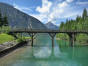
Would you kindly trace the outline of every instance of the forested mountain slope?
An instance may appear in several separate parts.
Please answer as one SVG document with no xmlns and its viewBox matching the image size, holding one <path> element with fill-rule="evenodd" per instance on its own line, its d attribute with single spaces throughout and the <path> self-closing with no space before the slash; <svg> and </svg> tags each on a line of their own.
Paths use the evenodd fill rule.
<svg viewBox="0 0 88 66">
<path fill-rule="evenodd" d="M 66 31 L 71 31 L 69 30 L 74 31 L 88 31 L 88 13 L 86 7 L 83 12 L 82 16 L 77 16 L 76 20 L 71 20 L 73 19 L 69 20 L 66 20 L 66 23 L 62 22 L 61 23 L 59 29 L 59 30 Z M 88 44 L 88 35 L 86 34 L 76 34 L 76 40 L 74 41 L 84 44 Z M 64 40 L 69 40 L 69 38 L 67 34 L 58 34 L 58 37 Z"/>
</svg>

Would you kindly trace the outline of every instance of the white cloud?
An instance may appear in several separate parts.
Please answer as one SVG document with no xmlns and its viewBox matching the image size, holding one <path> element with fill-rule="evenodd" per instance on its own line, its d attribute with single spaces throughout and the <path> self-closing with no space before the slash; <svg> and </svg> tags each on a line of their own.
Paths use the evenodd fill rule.
<svg viewBox="0 0 88 66">
<path fill-rule="evenodd" d="M 36 11 L 40 13 L 38 14 L 30 14 L 33 16 L 38 19 L 42 22 L 45 23 L 50 22 L 54 23 L 54 24 L 59 26 L 60 25 L 60 21 L 62 21 L 59 19 L 63 19 L 66 20 L 68 18 L 74 19 L 76 16 L 81 14 L 83 13 L 79 13 L 82 11 L 75 11 L 74 10 L 75 9 L 71 7 L 73 6 L 69 6 L 71 5 L 67 2 L 71 2 L 74 0 L 68 0 L 61 2 L 63 0 L 58 0 L 58 2 L 53 2 L 46 0 L 42 0 L 42 6 L 40 6 L 36 7 Z M 73 11 L 75 12 L 73 14 Z"/>
<path fill-rule="evenodd" d="M 54 4 L 56 5 L 52 7 L 52 11 L 49 15 L 48 21 L 52 21 L 50 22 L 56 23 L 57 22 L 59 18 L 63 18 L 61 17 L 62 13 L 64 13 L 65 8 L 70 6 L 65 2 L 61 2 L 63 3 Z"/>
<path fill-rule="evenodd" d="M 77 3 L 76 1 L 76 4 L 83 5 L 88 4 L 88 2 L 82 2 L 79 0 L 78 1 Z"/>
<path fill-rule="evenodd" d="M 68 2 L 73 2 L 73 0 L 65 0 Z"/>
<path fill-rule="evenodd" d="M 63 9 L 55 8 L 53 8 L 53 10 L 50 14 L 48 20 L 49 21 L 53 22 L 53 23 L 57 21 L 58 18 L 60 18 L 60 15 L 63 13 Z"/>
<path fill-rule="evenodd" d="M 61 3 L 53 3 L 50 1 L 46 0 L 42 0 L 42 7 L 38 6 L 36 9 L 36 11 L 40 13 L 39 15 L 33 15 L 33 16 L 39 18 L 37 19 L 41 19 L 39 20 L 43 22 L 45 20 L 46 22 L 50 22 L 48 21 L 55 23 L 56 23 L 58 18 L 62 18 L 59 16 L 64 12 L 64 8 L 69 6 L 65 1 Z M 39 17 L 37 17 L 37 16 L 38 16 Z M 41 18 L 41 16 L 42 16 L 42 17 Z"/>
<path fill-rule="evenodd" d="M 15 8 L 21 11 L 25 10 L 30 11 L 32 10 L 27 7 L 25 7 L 19 6 L 14 3 L 13 5 L 14 7 Z"/>
<path fill-rule="evenodd" d="M 50 10 L 52 9 L 50 9 L 52 5 L 52 2 L 47 0 L 42 0 L 42 7 L 38 6 L 36 9 L 36 11 L 40 13 L 41 14 L 34 14 L 36 15 L 33 14 L 31 15 L 35 15 L 33 16 L 36 17 L 41 21 L 46 23 L 48 20 L 49 14 L 50 16 L 51 11 Z"/>
<path fill-rule="evenodd" d="M 60 26 L 60 23 L 54 25 L 59 26 Z"/>
<path fill-rule="evenodd" d="M 88 2 L 76 2 L 76 4 L 84 5 L 87 4 L 88 6 Z"/>
<path fill-rule="evenodd" d="M 58 6 L 62 8 L 63 7 L 65 7 L 69 5 L 65 2 L 62 2 L 62 3 L 58 5 Z"/>
<path fill-rule="evenodd" d="M 75 19 L 77 15 L 81 16 L 80 13 L 81 15 L 82 11 L 77 11 L 73 13 L 70 13 L 64 16 L 63 18 L 71 18 Z"/>
<path fill-rule="evenodd" d="M 40 14 L 29 14 L 32 16 L 36 18 L 41 21 L 41 22 L 46 23 L 47 21 L 46 15 Z"/>
<path fill-rule="evenodd" d="M 36 11 L 40 12 L 41 13 L 47 13 L 48 12 L 49 13 L 50 8 L 52 4 L 50 1 L 46 0 L 42 0 L 42 7 L 38 6 L 36 9 Z"/>
</svg>

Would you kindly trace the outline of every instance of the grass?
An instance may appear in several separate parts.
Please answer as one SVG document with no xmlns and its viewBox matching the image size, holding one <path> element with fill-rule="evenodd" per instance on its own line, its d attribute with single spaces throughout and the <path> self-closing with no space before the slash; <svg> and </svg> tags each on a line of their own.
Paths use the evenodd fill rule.
<svg viewBox="0 0 88 66">
<path fill-rule="evenodd" d="M 30 37 L 23 37 L 19 36 L 18 39 L 16 39 L 17 42 L 21 42 L 26 41 L 26 40 L 32 38 Z"/>
<path fill-rule="evenodd" d="M 0 36 L 0 44 L 2 44 L 2 43 L 15 40 L 15 37 L 14 37 L 10 35 L 8 35 L 8 31 L 12 28 L 9 26 L 2 26 L 2 28 L 0 28 L 0 31 L 5 31 L 5 33 L 1 33 Z M 16 41 L 21 42 L 27 40 L 25 39 L 30 39 L 32 37 L 21 37 L 19 36 L 17 40 L 16 38 Z"/>
<path fill-rule="evenodd" d="M 15 40 L 15 38 L 13 36 L 5 34 L 6 33 L 2 33 L 1 35 L 0 33 L 0 44 L 2 44 L 2 43 Z"/>
<path fill-rule="evenodd" d="M 31 39 L 31 37 L 25 37 L 25 39 Z"/>
</svg>

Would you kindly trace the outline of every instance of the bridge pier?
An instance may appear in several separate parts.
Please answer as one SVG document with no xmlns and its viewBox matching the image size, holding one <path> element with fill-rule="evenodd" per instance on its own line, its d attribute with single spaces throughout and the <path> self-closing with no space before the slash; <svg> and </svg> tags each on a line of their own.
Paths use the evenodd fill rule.
<svg viewBox="0 0 88 66">
<path fill-rule="evenodd" d="M 49 34 L 52 38 L 52 47 L 54 47 L 54 38 L 56 34 L 57 33 L 49 33 Z"/>
<path fill-rule="evenodd" d="M 29 33 L 29 34 L 31 37 L 31 46 L 33 46 L 33 38 L 36 33 Z"/>
<path fill-rule="evenodd" d="M 75 43 L 74 45 L 75 41 L 75 35 L 77 34 L 73 33 L 67 33 L 69 37 L 69 42 L 70 46 L 75 46 Z"/>
</svg>

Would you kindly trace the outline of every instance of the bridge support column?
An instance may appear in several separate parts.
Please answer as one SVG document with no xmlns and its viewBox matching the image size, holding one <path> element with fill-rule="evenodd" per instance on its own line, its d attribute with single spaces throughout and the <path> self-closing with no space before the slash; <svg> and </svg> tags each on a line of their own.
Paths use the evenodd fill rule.
<svg viewBox="0 0 88 66">
<path fill-rule="evenodd" d="M 33 46 L 33 38 L 36 33 L 29 33 L 29 34 L 31 37 L 31 46 Z"/>
<path fill-rule="evenodd" d="M 69 38 L 69 42 L 70 46 L 76 46 L 74 45 L 75 41 L 75 33 L 68 33 Z"/>
<path fill-rule="evenodd" d="M 49 34 L 52 38 L 52 47 L 54 47 L 54 35 L 55 37 L 56 33 L 49 33 Z"/>
</svg>

